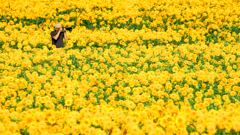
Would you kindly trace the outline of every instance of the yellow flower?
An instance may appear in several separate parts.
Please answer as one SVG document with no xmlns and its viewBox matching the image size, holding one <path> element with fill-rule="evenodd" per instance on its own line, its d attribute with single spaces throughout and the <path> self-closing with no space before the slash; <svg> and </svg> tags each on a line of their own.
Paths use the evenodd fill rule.
<svg viewBox="0 0 240 135">
<path fill-rule="evenodd" d="M 96 126 L 100 125 L 100 119 L 96 117 L 94 117 L 92 121 L 92 123 L 95 127 Z"/>
<path fill-rule="evenodd" d="M 79 127 L 80 133 L 85 133 L 86 129 L 87 131 L 88 125 L 84 124 L 80 124 Z"/>
<path fill-rule="evenodd" d="M 213 134 L 217 133 L 216 132 L 216 128 L 214 124 L 212 123 L 213 124 L 209 124 L 207 127 L 207 129 L 208 133 Z"/>
<path fill-rule="evenodd" d="M 56 121 L 56 120 L 55 116 L 51 116 L 48 118 L 48 122 L 53 125 Z"/>
<path fill-rule="evenodd" d="M 174 73 L 178 71 L 179 70 L 178 67 L 174 66 L 172 69 L 172 70 Z"/>
<path fill-rule="evenodd" d="M 179 125 L 185 125 L 186 119 L 185 121 L 184 117 L 180 116 L 177 116 L 176 119 L 176 124 Z"/>
<path fill-rule="evenodd" d="M 121 130 L 119 128 L 115 127 L 114 129 L 113 127 L 112 134 L 113 135 L 121 135 Z"/>
<path fill-rule="evenodd" d="M 65 106 L 69 106 L 68 107 L 72 105 L 72 99 L 66 99 L 65 102 Z"/>
<path fill-rule="evenodd" d="M 127 130 L 132 134 L 139 134 L 140 133 L 140 129 L 139 128 L 136 124 L 132 123 L 128 123 L 127 126 Z"/>
<path fill-rule="evenodd" d="M 13 133 L 18 131 L 19 130 L 18 126 L 15 122 L 11 122 L 8 126 L 8 130 Z"/>
<path fill-rule="evenodd" d="M 105 120 L 103 123 L 103 128 L 104 130 L 108 130 L 112 128 L 112 121 L 108 120 Z"/>
<path fill-rule="evenodd" d="M 199 133 L 203 133 L 205 131 L 205 127 L 201 124 L 197 124 L 199 125 L 196 125 L 196 129 Z"/>
<path fill-rule="evenodd" d="M 134 109 L 136 106 L 134 102 L 132 101 L 125 101 L 127 102 L 126 105 L 129 109 Z"/>
<path fill-rule="evenodd" d="M 30 116 L 32 115 L 28 115 L 24 117 L 26 117 L 26 124 L 30 124 L 35 121 L 34 117 Z"/>
<path fill-rule="evenodd" d="M 7 130 L 6 129 L 3 123 L 1 121 L 0 123 L 0 134 L 5 134 L 3 133 Z"/>
<path fill-rule="evenodd" d="M 72 133 L 75 134 L 79 134 L 79 127 L 77 126 L 73 126 L 72 129 Z"/>
<path fill-rule="evenodd" d="M 32 134 L 38 134 L 37 127 L 33 126 L 30 126 L 28 130 L 29 133 Z"/>
<path fill-rule="evenodd" d="M 67 119 L 67 124 L 71 126 L 74 126 L 76 124 L 76 120 L 73 118 L 69 118 L 71 119 Z"/>
<path fill-rule="evenodd" d="M 147 133 L 152 132 L 153 132 L 155 127 L 154 128 L 153 124 L 149 124 L 145 126 L 144 125 L 144 129 L 145 129 Z"/>
<path fill-rule="evenodd" d="M 235 132 L 239 132 L 240 130 L 240 122 L 235 122 L 237 121 L 233 122 L 233 126 L 232 124 L 233 128 L 233 129 Z"/>
<path fill-rule="evenodd" d="M 81 124 L 83 124 L 89 126 L 91 125 L 91 123 L 90 119 L 86 118 L 85 118 L 81 120 Z M 100 120 L 99 122 L 101 122 Z"/>
<path fill-rule="evenodd" d="M 160 125 L 164 127 L 166 127 L 168 122 L 167 117 L 164 117 L 158 120 Z"/>
<path fill-rule="evenodd" d="M 70 134 L 71 132 L 71 128 L 67 125 L 65 125 L 63 129 L 63 133 L 66 134 Z"/>
</svg>

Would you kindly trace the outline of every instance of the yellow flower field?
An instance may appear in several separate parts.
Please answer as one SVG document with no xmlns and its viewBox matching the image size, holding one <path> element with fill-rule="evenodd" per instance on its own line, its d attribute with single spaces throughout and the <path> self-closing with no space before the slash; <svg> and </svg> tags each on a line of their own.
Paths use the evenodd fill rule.
<svg viewBox="0 0 240 135">
<path fill-rule="evenodd" d="M 1 1 L 0 8 L 0 99 L 0 134 L 7 135 L 123 135 L 185 135 L 215 134 L 219 135 L 232 134 L 237 135 L 240 131 L 240 44 L 239 40 L 240 26 L 239 22 L 240 8 L 240 2 L 236 0 L 150 0 L 80 0 L 54 0 L 30 0 L 26 1 L 18 0 Z M 52 45 L 50 33 L 56 23 L 60 23 L 65 27 L 73 27 L 72 32 L 67 31 L 68 40 L 64 41 L 65 47 L 60 49 Z"/>
</svg>

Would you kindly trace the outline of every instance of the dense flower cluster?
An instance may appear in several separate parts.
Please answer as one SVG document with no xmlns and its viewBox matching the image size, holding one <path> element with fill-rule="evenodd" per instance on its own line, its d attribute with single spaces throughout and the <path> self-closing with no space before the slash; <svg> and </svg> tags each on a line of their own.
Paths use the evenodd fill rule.
<svg viewBox="0 0 240 135">
<path fill-rule="evenodd" d="M 73 31 L 69 36 L 69 40 L 67 44 L 67 48 L 75 48 L 81 46 L 87 46 L 96 45 L 103 46 L 109 44 L 125 45 L 135 41 L 139 44 L 146 44 L 146 42 L 153 42 L 158 45 L 172 44 L 177 45 L 184 43 L 196 43 L 200 41 L 206 44 L 215 43 L 220 43 L 225 42 L 235 44 L 239 39 L 239 19 L 240 11 L 238 7 L 240 2 L 232 0 L 216 0 L 212 1 L 202 0 L 183 0 L 179 1 L 171 0 L 160 0 L 143 1 L 133 0 L 113 1 L 107 0 L 103 1 L 89 0 L 87 3 L 85 0 L 77 1 L 41 1 L 29 0 L 23 4 L 21 0 L 10 0 L 0 5 L 0 8 L 2 12 L 0 25 L 0 29 L 5 30 L 0 32 L 0 38 L 4 43 L 3 47 L 24 48 L 27 50 L 34 47 L 45 45 L 51 47 L 51 40 L 49 34 L 56 22 L 60 22 L 64 26 L 74 27 Z"/>
<path fill-rule="evenodd" d="M 218 134 L 232 134 L 240 132 L 240 69 L 239 20 L 239 2 L 227 0 L 215 0 L 211 1 L 203 0 L 183 0 L 179 1 L 163 0 L 130 0 L 117 0 L 61 1 L 57 0 L 53 1 L 46 0 L 40 1 L 31 0 L 24 2 L 17 0 L 10 0 L 0 5 L 1 16 L 0 29 L 0 46 L 2 46 L 0 56 L 0 134 L 23 134 L 60 135 L 69 134 L 76 135 L 80 134 L 93 135 L 121 135 L 125 134 L 146 135 L 177 134 L 181 135 Z M 65 26 L 74 27 L 73 31 L 67 33 L 69 40 L 65 42 L 66 47 L 60 49 L 52 46 L 50 34 L 56 21 Z"/>
</svg>

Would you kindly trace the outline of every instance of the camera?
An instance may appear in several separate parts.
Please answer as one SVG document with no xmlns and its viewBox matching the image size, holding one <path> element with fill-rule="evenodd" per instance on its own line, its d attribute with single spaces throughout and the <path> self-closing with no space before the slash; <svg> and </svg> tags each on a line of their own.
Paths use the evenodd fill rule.
<svg viewBox="0 0 240 135">
<path fill-rule="evenodd" d="M 72 27 L 62 27 L 63 31 L 64 29 L 64 28 L 69 31 L 71 32 L 72 31 Z"/>
</svg>

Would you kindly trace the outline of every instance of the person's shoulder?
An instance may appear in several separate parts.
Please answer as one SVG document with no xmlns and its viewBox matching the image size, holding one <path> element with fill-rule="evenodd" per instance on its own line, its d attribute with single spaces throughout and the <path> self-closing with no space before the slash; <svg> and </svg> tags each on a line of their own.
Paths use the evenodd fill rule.
<svg viewBox="0 0 240 135">
<path fill-rule="evenodd" d="M 55 31 L 51 31 L 50 35 L 53 36 L 57 35 L 56 34 L 56 32 Z"/>
</svg>

